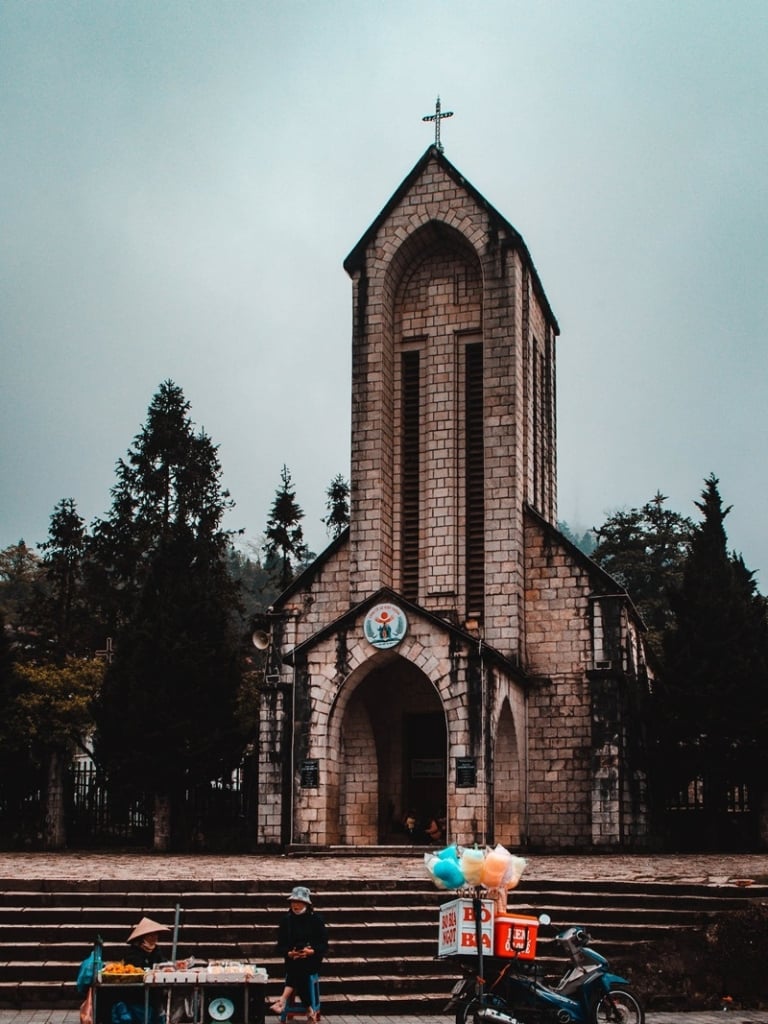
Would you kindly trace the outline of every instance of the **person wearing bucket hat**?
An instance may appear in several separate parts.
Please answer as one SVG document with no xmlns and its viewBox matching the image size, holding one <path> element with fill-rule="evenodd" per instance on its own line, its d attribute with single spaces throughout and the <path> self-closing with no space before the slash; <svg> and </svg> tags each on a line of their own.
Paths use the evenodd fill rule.
<svg viewBox="0 0 768 1024">
<path fill-rule="evenodd" d="M 289 910 L 280 920 L 278 926 L 277 951 L 285 960 L 285 982 L 283 992 L 271 1006 L 271 1010 L 278 1015 L 284 1013 L 291 997 L 297 994 L 306 1009 L 310 1024 L 316 1024 L 319 1020 L 319 1007 L 313 1000 L 312 976 L 317 974 L 328 947 L 327 930 L 323 917 L 313 909 L 311 891 L 306 886 L 296 885 L 288 896 Z"/>
</svg>

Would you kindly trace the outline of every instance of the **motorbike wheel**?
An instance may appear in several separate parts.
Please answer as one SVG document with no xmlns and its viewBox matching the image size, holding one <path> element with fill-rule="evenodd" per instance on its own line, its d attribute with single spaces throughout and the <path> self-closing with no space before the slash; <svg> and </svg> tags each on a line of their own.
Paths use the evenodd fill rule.
<svg viewBox="0 0 768 1024">
<path fill-rule="evenodd" d="M 455 1016 L 455 1024 L 474 1024 L 476 1014 L 480 1007 L 480 1002 L 476 999 L 471 999 L 464 1003 L 457 1008 Z"/>
<path fill-rule="evenodd" d="M 641 1003 L 629 988 L 622 986 L 613 986 L 610 991 L 599 996 L 593 1002 L 590 1015 L 592 1024 L 644 1024 L 645 1016 Z"/>
</svg>

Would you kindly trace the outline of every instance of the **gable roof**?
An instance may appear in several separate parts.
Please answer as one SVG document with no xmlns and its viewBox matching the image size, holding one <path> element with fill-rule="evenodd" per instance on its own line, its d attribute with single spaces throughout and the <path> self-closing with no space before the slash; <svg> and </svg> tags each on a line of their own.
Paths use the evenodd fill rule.
<svg viewBox="0 0 768 1024">
<path fill-rule="evenodd" d="M 359 616 L 378 603 L 387 602 L 396 604 L 412 615 L 422 618 L 468 645 L 472 646 L 480 644 L 484 658 L 489 662 L 495 664 L 522 684 L 526 684 L 529 680 L 527 675 L 518 665 L 495 648 L 487 644 L 462 628 L 406 599 L 389 588 L 383 587 L 343 613 L 283 656 L 283 662 L 292 665 L 316 644 L 349 625 Z"/>
<path fill-rule="evenodd" d="M 529 505 L 525 505 L 525 513 L 538 524 L 542 531 L 568 552 L 590 577 L 596 593 L 602 596 L 611 596 L 623 599 L 632 610 L 643 631 L 647 628 L 634 602 L 625 587 L 595 561 L 586 554 L 535 509 Z"/>
<path fill-rule="evenodd" d="M 450 178 L 470 195 L 478 205 L 487 211 L 491 225 L 498 231 L 502 231 L 505 237 L 502 245 L 519 252 L 530 272 L 534 290 L 556 334 L 560 333 L 559 325 L 546 296 L 538 274 L 529 251 L 521 235 L 458 170 L 435 145 L 431 145 L 396 190 L 344 261 L 343 266 L 350 276 L 364 267 L 365 252 L 371 240 L 384 222 L 421 174 L 430 160 L 434 159 Z"/>
<path fill-rule="evenodd" d="M 349 536 L 349 525 L 339 535 L 330 542 L 328 546 L 301 571 L 296 577 L 275 599 L 272 605 L 272 609 L 279 609 L 285 601 L 299 590 L 309 587 L 314 579 L 322 568 L 338 550 L 347 543 Z"/>
</svg>

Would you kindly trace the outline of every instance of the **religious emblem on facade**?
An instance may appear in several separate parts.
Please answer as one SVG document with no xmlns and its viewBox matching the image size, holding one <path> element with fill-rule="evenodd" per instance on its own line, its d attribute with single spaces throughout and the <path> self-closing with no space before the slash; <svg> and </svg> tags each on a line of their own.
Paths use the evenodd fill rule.
<svg viewBox="0 0 768 1024">
<path fill-rule="evenodd" d="M 367 640 L 375 647 L 379 649 L 388 649 L 401 642 L 407 631 L 408 623 L 405 614 L 398 606 L 388 603 L 383 603 L 373 606 L 364 619 L 364 633 Z"/>
</svg>

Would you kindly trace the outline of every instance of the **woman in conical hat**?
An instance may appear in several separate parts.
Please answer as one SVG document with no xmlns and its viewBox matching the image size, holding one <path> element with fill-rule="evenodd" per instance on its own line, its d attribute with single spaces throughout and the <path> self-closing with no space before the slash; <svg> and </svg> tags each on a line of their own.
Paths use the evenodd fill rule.
<svg viewBox="0 0 768 1024">
<path fill-rule="evenodd" d="M 147 917 L 143 917 L 131 932 L 127 940 L 129 949 L 124 958 L 125 962 L 137 967 L 148 968 L 165 959 L 158 946 L 161 933 L 170 932 L 169 928 Z"/>
<path fill-rule="evenodd" d="M 147 917 L 142 917 L 128 935 L 127 946 L 114 956 L 114 960 L 142 969 L 150 968 L 167 959 L 158 946 L 160 934 L 170 932 L 168 927 Z M 128 1006 L 125 993 L 119 990 L 112 992 L 105 988 L 98 996 L 98 1012 L 96 1024 L 131 1024 L 136 1018 L 132 1011 L 143 1014 L 143 994 L 140 998 L 142 1005 Z M 155 1012 L 161 1011 L 163 998 L 161 990 L 154 990 L 151 999 L 151 1009 Z"/>
</svg>

